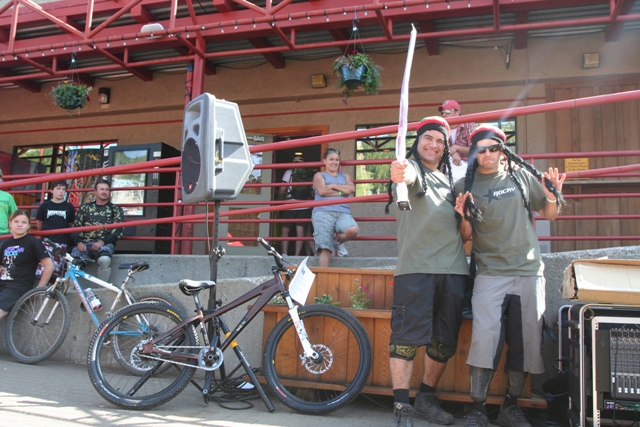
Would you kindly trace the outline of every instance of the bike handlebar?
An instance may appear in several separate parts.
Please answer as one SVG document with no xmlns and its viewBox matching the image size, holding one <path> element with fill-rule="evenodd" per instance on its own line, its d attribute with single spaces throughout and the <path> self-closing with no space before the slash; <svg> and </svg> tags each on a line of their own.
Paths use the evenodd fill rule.
<svg viewBox="0 0 640 427">
<path fill-rule="evenodd" d="M 258 237 L 257 240 L 259 244 L 265 248 L 268 252 L 268 254 L 273 256 L 275 262 L 279 269 L 279 270 L 283 271 L 286 270 L 282 262 L 283 258 L 281 254 L 277 252 L 277 250 L 267 243 L 262 237 Z"/>
</svg>

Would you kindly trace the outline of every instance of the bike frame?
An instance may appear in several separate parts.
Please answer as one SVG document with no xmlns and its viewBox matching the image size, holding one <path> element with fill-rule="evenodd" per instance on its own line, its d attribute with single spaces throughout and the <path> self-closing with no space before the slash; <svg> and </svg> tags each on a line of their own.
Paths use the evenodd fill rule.
<svg viewBox="0 0 640 427">
<path fill-rule="evenodd" d="M 214 370 L 224 366 L 222 361 L 215 369 L 207 370 L 203 388 L 194 383 L 197 388 L 201 390 L 206 400 L 208 395 L 221 387 L 228 378 L 242 366 L 270 412 L 274 412 L 275 408 L 267 396 L 235 339 L 240 333 L 257 315 L 268 302 L 277 294 L 282 294 L 291 312 L 298 307 L 292 300 L 281 276 L 281 271 L 290 277 L 292 272 L 283 266 L 281 259 L 276 258 L 277 265 L 271 267 L 274 278 L 267 281 L 234 300 L 224 305 L 217 301 L 214 294 L 213 300 L 221 307 L 211 310 L 203 310 L 197 291 L 193 295 L 196 306 L 196 314 L 186 319 L 166 332 L 144 343 L 142 354 L 161 353 L 164 357 L 169 356 L 169 360 L 162 358 L 166 362 L 180 362 L 190 360 L 198 361 L 198 353 L 190 354 L 170 352 L 156 349 L 156 343 L 170 336 L 190 324 L 198 324 L 205 345 L 201 349 L 216 350 L 221 352 L 231 347 L 241 363 L 227 375 L 224 375 L 223 381 L 214 390 L 210 390 L 213 380 Z M 257 298 L 256 302 L 248 309 L 245 315 L 231 331 L 221 315 Z M 307 356 L 318 357 L 318 355 L 311 347 L 302 322 L 298 321 L 297 331 Z M 210 341 L 206 326 L 208 322 L 212 322 L 215 332 Z M 131 332 L 123 331 L 111 332 L 111 334 L 132 336 Z M 145 381 L 154 370 L 141 377 L 141 381 Z M 217 341 L 221 337 L 220 330 L 226 338 L 221 342 Z M 189 366 L 202 369 L 199 364 Z M 216 292 L 214 287 L 210 292 Z M 140 321 L 144 328 L 144 322 Z"/>
<path fill-rule="evenodd" d="M 74 264 L 72 256 L 66 253 L 65 258 L 67 265 L 66 272 L 62 278 L 57 278 L 55 282 L 49 289 L 51 291 L 61 286 L 63 294 L 67 292 L 69 285 L 73 284 L 84 306 L 86 311 L 90 316 L 97 329 L 101 323 L 98 317 L 92 309 L 84 291 L 80 285 L 78 277 L 117 293 L 115 299 L 106 314 L 108 318 L 114 311 L 121 299 L 123 295 L 129 304 L 133 304 L 130 295 L 126 288 L 135 271 L 130 269 L 120 288 L 91 275 L 80 269 Z M 44 303 L 35 319 L 37 321 L 46 305 Z"/>
</svg>

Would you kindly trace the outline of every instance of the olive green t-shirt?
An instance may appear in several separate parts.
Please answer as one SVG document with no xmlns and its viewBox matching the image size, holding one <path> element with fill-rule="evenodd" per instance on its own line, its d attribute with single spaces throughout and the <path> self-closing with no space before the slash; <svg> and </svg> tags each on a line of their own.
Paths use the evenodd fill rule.
<svg viewBox="0 0 640 427">
<path fill-rule="evenodd" d="M 439 171 L 423 167 L 424 172 L 424 181 L 427 188 L 423 189 L 420 169 L 416 161 L 410 160 L 410 167 L 415 167 L 418 177 L 414 183 L 408 186 L 409 198 L 412 209 L 408 211 L 400 211 L 396 209 L 396 215 L 398 227 L 397 235 L 398 253 L 398 260 L 395 276 L 416 273 L 469 275 L 468 266 L 453 206 L 453 199 L 450 189 L 448 178 Z M 424 191 L 424 196 L 418 197 Z"/>
<path fill-rule="evenodd" d="M 472 189 L 472 193 L 475 204 L 482 213 L 483 220 L 473 222 L 472 240 L 478 274 L 502 276 L 529 276 L 542 275 L 544 266 L 541 260 L 538 239 L 525 207 L 521 191 L 505 170 L 490 174 L 483 174 L 476 172 Z M 540 182 L 526 170 L 519 168 L 514 173 L 521 181 L 525 196 L 530 202 L 531 211 L 538 211 L 544 208 L 546 201 L 546 196 Z M 455 191 L 463 192 L 464 187 L 464 178 L 455 183 Z"/>
</svg>

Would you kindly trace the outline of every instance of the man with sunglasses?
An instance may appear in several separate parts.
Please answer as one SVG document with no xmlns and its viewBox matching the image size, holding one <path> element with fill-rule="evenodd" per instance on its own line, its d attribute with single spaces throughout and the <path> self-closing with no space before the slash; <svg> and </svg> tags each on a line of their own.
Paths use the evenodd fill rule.
<svg viewBox="0 0 640 427">
<path fill-rule="evenodd" d="M 474 407 L 467 417 L 466 427 L 487 427 L 489 423 L 486 408 L 486 398 L 493 375 L 499 364 L 504 342 L 508 345 L 505 368 L 508 380 L 505 399 L 497 418 L 497 424 L 506 427 L 532 427 L 517 405 L 517 400 L 522 394 L 528 373 L 539 374 L 544 373 L 544 364 L 541 353 L 541 343 L 545 302 L 545 283 L 539 245 L 533 222 L 533 212 L 538 212 L 544 219 L 553 220 L 558 214 L 563 198 L 561 192 L 565 176 L 554 167 L 543 173 L 507 149 L 505 132 L 495 126 L 482 125 L 471 134 L 470 165 L 467 178 L 456 182 L 455 189 L 458 194 L 455 209 L 463 218 L 459 228 L 463 242 L 471 238 L 477 267 L 472 298 L 473 314 L 472 336 L 467 362 L 470 367 L 470 392 Z"/>
<path fill-rule="evenodd" d="M 466 172 L 469 150 L 471 143 L 470 135 L 476 128 L 476 123 L 464 123 L 457 125 L 450 125 L 451 133 L 449 141 L 450 161 L 452 169 L 452 174 L 455 181 L 465 176 Z M 445 100 L 438 109 L 443 118 L 448 119 L 461 116 L 461 108 L 458 102 L 454 100 Z"/>
</svg>

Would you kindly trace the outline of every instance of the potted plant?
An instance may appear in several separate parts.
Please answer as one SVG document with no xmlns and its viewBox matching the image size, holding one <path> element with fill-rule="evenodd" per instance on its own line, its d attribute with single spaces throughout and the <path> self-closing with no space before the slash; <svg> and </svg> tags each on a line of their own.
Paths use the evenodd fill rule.
<svg viewBox="0 0 640 427">
<path fill-rule="evenodd" d="M 54 104 L 70 112 L 76 111 L 82 109 L 86 104 L 86 102 L 90 101 L 89 94 L 93 87 L 67 80 L 65 80 L 52 88 L 50 95 L 53 99 Z"/>
<path fill-rule="evenodd" d="M 380 74 L 382 67 L 374 63 L 369 55 L 353 50 L 351 54 L 341 56 L 335 59 L 333 65 L 334 74 L 339 78 L 337 89 L 343 89 L 342 94 L 347 100 L 355 90 L 361 86 L 364 88 L 366 94 L 377 94 L 382 84 Z"/>
</svg>

